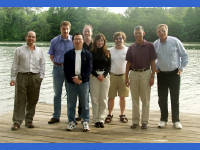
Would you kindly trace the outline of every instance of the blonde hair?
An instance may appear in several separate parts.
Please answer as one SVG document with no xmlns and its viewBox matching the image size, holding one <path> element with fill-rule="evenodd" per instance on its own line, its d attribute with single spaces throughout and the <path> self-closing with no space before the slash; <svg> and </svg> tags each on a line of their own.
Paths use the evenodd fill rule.
<svg viewBox="0 0 200 150">
<path fill-rule="evenodd" d="M 71 23 L 68 21 L 63 21 L 62 23 L 61 21 L 60 27 L 65 26 L 69 26 L 71 30 Z"/>
<path fill-rule="evenodd" d="M 168 32 L 168 26 L 165 24 L 158 24 L 156 29 L 158 30 L 159 28 L 164 27 Z"/>
<path fill-rule="evenodd" d="M 114 41 L 118 36 L 122 36 L 122 37 L 125 42 L 126 38 L 126 34 L 124 32 L 120 31 L 121 32 L 115 32 L 113 36 Z"/>
</svg>

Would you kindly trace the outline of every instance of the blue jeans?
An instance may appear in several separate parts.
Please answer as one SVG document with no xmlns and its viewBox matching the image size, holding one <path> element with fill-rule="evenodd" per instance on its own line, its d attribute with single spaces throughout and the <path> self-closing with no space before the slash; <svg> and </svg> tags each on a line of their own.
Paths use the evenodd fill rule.
<svg viewBox="0 0 200 150">
<path fill-rule="evenodd" d="M 77 97 L 79 97 L 79 101 L 81 105 L 81 115 L 80 117 L 85 121 L 89 122 L 89 82 L 86 82 L 79 85 L 74 84 L 70 83 L 67 83 L 67 107 L 68 121 L 71 122 L 71 121 L 75 122 L 75 115 L 76 109 Z"/>
<path fill-rule="evenodd" d="M 65 87 L 66 89 L 67 82 L 65 80 L 63 68 L 63 66 L 54 65 L 53 68 L 53 80 L 54 96 L 54 109 L 53 118 L 60 118 L 61 110 L 61 100 L 62 90 L 63 84 L 65 81 Z"/>
</svg>

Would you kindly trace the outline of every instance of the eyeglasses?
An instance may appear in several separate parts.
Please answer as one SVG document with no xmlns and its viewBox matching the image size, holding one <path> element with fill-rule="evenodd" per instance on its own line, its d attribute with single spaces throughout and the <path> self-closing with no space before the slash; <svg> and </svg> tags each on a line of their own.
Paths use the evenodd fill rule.
<svg viewBox="0 0 200 150">
<path fill-rule="evenodd" d="M 78 38 L 73 39 L 77 41 L 82 41 L 84 39 Z"/>
<path fill-rule="evenodd" d="M 115 38 L 116 42 L 118 40 L 122 41 L 124 39 L 121 37 L 119 38 Z"/>
</svg>

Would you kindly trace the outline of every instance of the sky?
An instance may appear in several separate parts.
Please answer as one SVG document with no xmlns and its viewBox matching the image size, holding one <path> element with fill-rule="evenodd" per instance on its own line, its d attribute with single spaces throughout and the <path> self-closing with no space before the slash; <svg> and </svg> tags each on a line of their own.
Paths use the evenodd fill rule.
<svg viewBox="0 0 200 150">
<path fill-rule="evenodd" d="M 126 10 L 128 7 L 108 7 L 108 8 L 111 12 L 123 14 Z"/>
</svg>

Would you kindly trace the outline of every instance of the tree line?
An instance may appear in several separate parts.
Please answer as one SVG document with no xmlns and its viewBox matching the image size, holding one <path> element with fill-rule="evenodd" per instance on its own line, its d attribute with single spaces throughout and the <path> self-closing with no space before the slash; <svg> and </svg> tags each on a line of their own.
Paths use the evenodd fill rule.
<svg viewBox="0 0 200 150">
<path fill-rule="evenodd" d="M 124 14 L 116 14 L 108 10 L 108 8 L 69 7 L 52 7 L 47 9 L 41 8 L 19 7 L 21 8 L 13 7 L 0 7 L 0 41 L 23 41 L 25 36 L 26 32 L 30 30 L 34 30 L 37 34 L 37 41 L 48 41 L 60 33 L 59 29 L 61 21 L 66 20 L 71 21 L 72 27 L 70 34 L 77 32 L 81 32 L 84 25 L 89 24 L 93 26 L 94 30 L 94 35 L 100 32 L 104 33 L 108 41 L 113 41 L 112 38 L 114 32 L 118 31 L 122 31 L 126 33 L 127 37 L 127 41 L 133 41 L 133 30 L 136 25 L 141 25 L 144 27 L 146 34 L 145 38 L 150 41 L 157 39 L 156 32 L 156 26 L 161 23 L 166 23 L 169 27 L 169 34 L 177 37 L 181 39 L 181 41 L 188 42 L 200 42 L 200 18 L 199 20 L 200 8 L 198 7 L 185 7 L 163 8 L 159 7 L 150 8 L 130 7 L 126 10 Z"/>
</svg>

